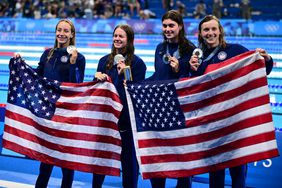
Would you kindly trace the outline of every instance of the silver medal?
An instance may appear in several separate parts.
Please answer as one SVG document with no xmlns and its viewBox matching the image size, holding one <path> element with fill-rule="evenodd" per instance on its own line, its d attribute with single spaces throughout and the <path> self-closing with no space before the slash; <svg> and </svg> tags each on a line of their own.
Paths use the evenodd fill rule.
<svg viewBox="0 0 282 188">
<path fill-rule="evenodd" d="M 67 47 L 67 52 L 70 54 L 72 54 L 73 51 L 77 49 L 76 48 L 74 45 L 71 45 Z"/>
</svg>

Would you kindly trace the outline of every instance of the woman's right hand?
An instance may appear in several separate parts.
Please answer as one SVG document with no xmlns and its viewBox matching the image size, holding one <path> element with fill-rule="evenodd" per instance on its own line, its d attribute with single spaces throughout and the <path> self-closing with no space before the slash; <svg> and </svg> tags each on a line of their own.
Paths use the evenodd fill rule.
<svg viewBox="0 0 282 188">
<path fill-rule="evenodd" d="M 197 55 L 192 55 L 189 61 L 189 63 L 191 67 L 191 68 L 193 71 L 197 71 L 199 66 L 200 66 L 199 59 Z"/>
<path fill-rule="evenodd" d="M 14 53 L 12 58 L 10 59 L 9 64 L 9 69 L 11 69 L 12 65 L 12 63 L 17 63 L 18 60 L 16 60 L 20 58 L 21 60 L 21 55 L 18 53 Z"/>
<path fill-rule="evenodd" d="M 14 53 L 14 54 L 13 58 L 17 59 L 15 58 L 21 58 L 21 57 L 20 53 Z"/>
<path fill-rule="evenodd" d="M 100 81 L 103 81 L 108 80 L 108 75 L 101 72 L 96 72 L 95 74 L 95 78 Z"/>
</svg>

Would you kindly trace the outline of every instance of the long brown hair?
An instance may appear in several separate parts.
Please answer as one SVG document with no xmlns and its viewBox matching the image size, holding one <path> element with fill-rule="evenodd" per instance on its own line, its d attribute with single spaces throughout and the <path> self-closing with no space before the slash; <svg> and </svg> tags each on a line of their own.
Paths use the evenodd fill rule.
<svg viewBox="0 0 282 188">
<path fill-rule="evenodd" d="M 61 19 L 57 24 L 55 28 L 55 33 L 56 33 L 58 25 L 62 22 L 64 22 L 68 23 L 71 27 L 72 38 L 70 38 L 69 46 L 70 45 L 75 45 L 76 43 L 76 33 L 74 25 L 71 20 L 67 19 Z M 55 35 L 55 40 L 53 48 L 49 51 L 47 58 L 48 62 L 50 59 L 53 55 L 54 51 L 58 46 L 58 43 L 57 38 Z"/>
<path fill-rule="evenodd" d="M 178 11 L 174 10 L 170 10 L 165 13 L 162 18 L 162 22 L 167 19 L 170 19 L 174 21 L 180 26 L 182 26 L 182 28 L 179 32 L 178 39 L 179 48 L 179 52 L 180 56 L 183 56 L 183 54 L 193 50 L 192 42 L 191 42 L 186 38 L 186 34 L 182 16 Z M 163 32 L 164 41 L 168 41 L 167 40 Z"/>
<path fill-rule="evenodd" d="M 126 56 L 125 63 L 128 66 L 130 66 L 132 61 L 134 58 L 134 53 L 135 49 L 134 44 L 134 32 L 132 28 L 129 25 L 123 24 L 116 26 L 113 32 L 113 37 L 117 28 L 119 28 L 126 32 L 127 38 L 127 45 L 119 52 L 117 52 L 117 50 L 114 45 L 115 44 L 112 44 L 111 53 L 107 61 L 107 68 L 108 70 L 112 68 L 113 67 L 114 57 L 119 53 L 120 53 L 124 56 Z"/>
<path fill-rule="evenodd" d="M 198 42 L 199 46 L 202 46 L 204 50 L 205 48 L 206 50 L 207 46 L 204 41 L 203 37 L 201 35 L 201 30 L 202 24 L 209 21 L 214 20 L 218 23 L 219 31 L 220 29 L 219 41 L 219 45 L 224 48 L 226 47 L 226 43 L 224 31 L 223 27 L 220 22 L 218 18 L 216 16 L 212 15 L 208 15 L 204 17 L 200 22 L 198 28 Z"/>
</svg>

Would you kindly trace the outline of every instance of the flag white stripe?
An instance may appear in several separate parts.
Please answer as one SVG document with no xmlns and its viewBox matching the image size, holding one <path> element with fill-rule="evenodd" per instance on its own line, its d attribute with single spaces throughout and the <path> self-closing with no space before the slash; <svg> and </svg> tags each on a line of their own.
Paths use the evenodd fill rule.
<svg viewBox="0 0 282 188">
<path fill-rule="evenodd" d="M 120 136 L 118 131 L 111 129 L 102 127 L 88 126 L 81 125 L 77 126 L 78 125 L 69 124 L 65 122 L 56 122 L 46 119 L 38 117 L 37 117 L 31 113 L 31 112 L 24 108 L 7 103 L 6 109 L 12 112 L 16 113 L 21 112 L 21 115 L 34 120 L 36 119 L 36 122 L 42 126 L 45 127 L 62 131 L 65 131 L 77 133 L 85 133 L 90 134 L 94 133 L 102 135 L 109 136 L 113 137 L 120 140 Z M 7 118 L 5 116 L 5 123 Z"/>
<path fill-rule="evenodd" d="M 142 163 L 141 162 L 139 148 L 138 139 L 139 141 L 138 135 L 136 122 L 134 109 L 132 104 L 132 100 L 129 93 L 127 89 L 127 87 L 125 87 L 126 98 L 128 103 L 128 108 L 130 116 L 131 128 L 132 128 L 133 138 L 136 154 L 136 157 L 139 165 L 140 167 Z M 142 175 L 142 171 L 140 171 L 141 173 Z"/>
<path fill-rule="evenodd" d="M 272 149 L 276 149 L 277 145 L 275 140 L 271 140 L 271 141 L 261 143 L 241 148 L 227 152 L 225 152 L 215 156 L 203 159 L 186 162 L 169 162 L 161 163 L 149 164 L 145 164 L 141 165 L 141 169 L 143 173 L 150 172 L 166 171 L 181 170 L 191 170 L 195 168 L 205 167 L 207 166 L 216 164 L 224 162 L 246 156 L 254 154 L 259 154 L 260 152 L 264 152 L 268 151 Z M 228 156 L 230 157 L 225 157 Z"/>
<path fill-rule="evenodd" d="M 118 96 L 118 94 L 113 84 L 109 82 L 97 82 L 99 83 L 94 83 L 94 85 L 88 86 L 74 87 L 66 85 L 61 85 L 60 87 L 62 90 L 71 91 L 84 92 L 88 90 L 95 89 L 102 89 L 112 91 L 110 92 L 117 94 Z"/>
<path fill-rule="evenodd" d="M 91 119 L 111 121 L 111 122 L 116 123 L 118 122 L 118 119 L 114 114 L 105 112 L 87 111 L 88 110 L 70 110 L 58 108 L 56 108 L 55 113 L 55 115 L 57 115 L 72 118 L 86 118 Z"/>
<path fill-rule="evenodd" d="M 54 158 L 55 158 L 72 162 L 76 162 L 90 165 L 97 164 L 110 167 L 120 168 L 120 161 L 114 159 L 110 159 L 91 157 L 67 153 L 63 153 L 55 150 L 52 150 L 36 143 L 30 141 L 14 135 L 12 135 L 6 132 L 3 137 L 4 139 L 17 144 L 25 148 L 26 148 L 45 154 Z M 95 163 L 92 162 L 95 161 Z"/>
<path fill-rule="evenodd" d="M 121 103 L 115 101 L 111 98 L 109 97 L 93 96 L 75 97 L 65 97 L 61 96 L 58 100 L 58 102 L 63 102 L 77 104 L 100 104 L 107 105 L 112 107 L 116 110 L 121 111 L 123 106 Z"/>
</svg>

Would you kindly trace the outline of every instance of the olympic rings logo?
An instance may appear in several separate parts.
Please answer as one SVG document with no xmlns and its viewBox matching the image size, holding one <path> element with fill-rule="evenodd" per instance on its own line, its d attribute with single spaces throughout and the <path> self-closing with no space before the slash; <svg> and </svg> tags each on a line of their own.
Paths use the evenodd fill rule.
<svg viewBox="0 0 282 188">
<path fill-rule="evenodd" d="M 146 23 L 135 23 L 133 26 L 136 31 L 143 31 L 146 27 Z"/>
<path fill-rule="evenodd" d="M 268 32 L 273 33 L 278 31 L 280 27 L 278 24 L 266 24 L 265 26 L 265 30 Z"/>
</svg>

